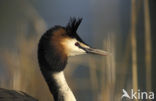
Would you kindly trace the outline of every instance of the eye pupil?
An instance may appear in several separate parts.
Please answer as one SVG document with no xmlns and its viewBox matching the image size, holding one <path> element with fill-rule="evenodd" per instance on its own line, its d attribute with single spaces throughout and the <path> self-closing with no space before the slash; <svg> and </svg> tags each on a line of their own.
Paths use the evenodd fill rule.
<svg viewBox="0 0 156 101">
<path fill-rule="evenodd" d="M 77 42 L 74 44 L 77 46 L 79 46 L 79 43 Z"/>
</svg>

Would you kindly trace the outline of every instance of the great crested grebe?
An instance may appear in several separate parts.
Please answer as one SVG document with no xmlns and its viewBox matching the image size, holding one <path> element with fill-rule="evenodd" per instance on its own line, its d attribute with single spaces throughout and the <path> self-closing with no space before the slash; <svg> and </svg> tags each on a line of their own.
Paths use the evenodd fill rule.
<svg viewBox="0 0 156 101">
<path fill-rule="evenodd" d="M 102 56 L 108 55 L 108 52 L 97 49 L 94 49 L 89 46 L 78 36 L 77 31 L 78 28 L 82 20 L 82 18 L 70 18 L 70 20 L 67 25 L 68 26 L 62 27 L 64 26 L 55 26 L 50 29 L 42 35 L 38 45 L 38 60 L 40 68 L 41 71 L 45 80 L 46 81 L 50 91 L 54 97 L 54 100 L 57 101 L 76 101 L 76 99 L 74 95 L 68 85 L 65 79 L 64 74 L 64 70 L 66 66 L 67 62 L 69 56 L 73 56 L 78 55 L 90 53 L 91 54 L 104 55 Z M 0 101 L 36 101 L 36 99 L 24 93 L 22 94 L 12 90 L 8 90 L 6 89 L 0 88 Z"/>
</svg>

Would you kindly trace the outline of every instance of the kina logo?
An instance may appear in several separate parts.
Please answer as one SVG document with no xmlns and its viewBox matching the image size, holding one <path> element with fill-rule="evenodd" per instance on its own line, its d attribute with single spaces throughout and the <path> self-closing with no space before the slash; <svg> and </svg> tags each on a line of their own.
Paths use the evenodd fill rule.
<svg viewBox="0 0 156 101">
<path fill-rule="evenodd" d="M 154 92 L 143 92 L 138 89 L 139 90 L 135 91 L 132 89 L 131 88 L 129 95 L 128 92 L 124 89 L 122 89 L 122 93 L 123 93 L 121 97 L 121 99 L 126 99 L 124 98 L 131 99 L 142 99 L 140 100 L 147 99 L 152 99 L 153 101 L 155 94 L 154 96 Z"/>
</svg>

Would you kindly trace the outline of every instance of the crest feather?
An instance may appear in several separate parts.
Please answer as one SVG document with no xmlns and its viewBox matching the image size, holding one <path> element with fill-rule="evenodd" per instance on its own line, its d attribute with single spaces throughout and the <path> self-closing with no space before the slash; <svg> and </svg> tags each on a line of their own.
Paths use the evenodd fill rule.
<svg viewBox="0 0 156 101">
<path fill-rule="evenodd" d="M 66 32 L 67 30 L 68 34 L 76 34 L 76 32 L 79 26 L 82 21 L 82 18 L 77 18 L 74 17 L 70 18 L 70 19 L 66 27 Z"/>
</svg>

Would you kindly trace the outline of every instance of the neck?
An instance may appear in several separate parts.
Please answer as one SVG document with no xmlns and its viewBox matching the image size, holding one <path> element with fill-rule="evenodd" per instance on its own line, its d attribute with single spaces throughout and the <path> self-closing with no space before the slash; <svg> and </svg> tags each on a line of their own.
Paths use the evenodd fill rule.
<svg viewBox="0 0 156 101">
<path fill-rule="evenodd" d="M 60 54 L 61 52 L 59 49 L 58 51 L 56 46 L 55 48 L 50 44 L 51 40 L 50 42 L 52 35 L 51 37 L 51 33 L 48 32 L 42 36 L 39 42 L 38 49 L 38 60 L 40 68 L 41 71 L 47 83 L 50 90 L 54 97 L 55 101 L 76 101 L 76 100 L 65 79 L 63 71 L 67 63 L 67 56 L 65 55 Z"/>
<path fill-rule="evenodd" d="M 68 85 L 64 76 L 64 72 L 62 71 L 53 73 L 49 72 L 44 72 L 42 71 L 43 74 L 48 85 L 50 90 L 54 97 L 55 101 L 76 101 L 75 97 Z"/>
</svg>

